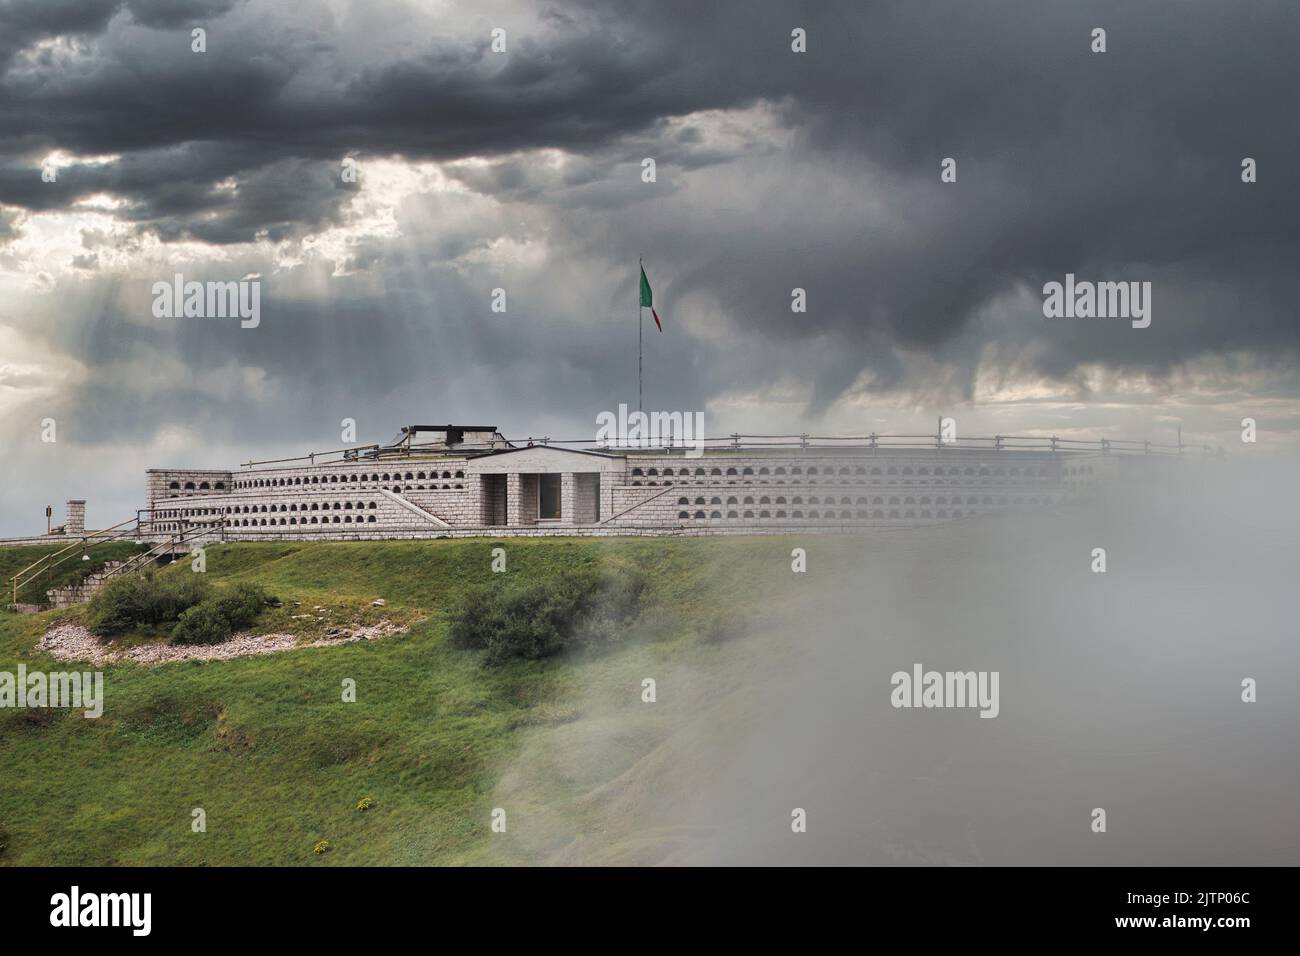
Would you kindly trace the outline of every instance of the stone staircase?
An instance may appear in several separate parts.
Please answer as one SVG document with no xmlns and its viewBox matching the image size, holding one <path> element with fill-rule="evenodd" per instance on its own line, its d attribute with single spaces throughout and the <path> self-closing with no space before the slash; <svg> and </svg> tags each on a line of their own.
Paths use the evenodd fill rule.
<svg viewBox="0 0 1300 956">
<path fill-rule="evenodd" d="M 187 555 L 195 545 L 210 543 L 216 540 L 213 528 L 206 526 L 200 526 L 179 534 L 170 536 L 147 550 L 123 560 L 107 561 L 99 571 L 87 576 L 81 583 L 47 590 L 47 598 L 52 608 L 62 608 L 87 601 L 109 580 L 114 577 L 142 572 L 166 562 Z"/>
<path fill-rule="evenodd" d="M 64 608 L 87 601 L 113 576 L 115 572 L 128 562 L 122 561 L 108 561 L 99 572 L 87 576 L 80 584 L 59 587 L 47 590 L 46 594 L 50 605 L 55 608 Z"/>
</svg>

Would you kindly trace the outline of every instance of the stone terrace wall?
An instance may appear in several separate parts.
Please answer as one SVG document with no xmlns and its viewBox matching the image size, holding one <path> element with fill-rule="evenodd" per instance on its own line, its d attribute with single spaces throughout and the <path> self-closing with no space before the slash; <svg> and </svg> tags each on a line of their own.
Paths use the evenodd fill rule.
<svg viewBox="0 0 1300 956">
<path fill-rule="evenodd" d="M 459 483 L 464 484 L 463 489 L 409 490 L 403 493 L 403 497 L 452 525 L 478 525 L 483 523 L 483 510 L 481 480 L 478 475 Z"/>
<path fill-rule="evenodd" d="M 273 527 L 294 528 L 304 526 L 323 530 L 324 524 L 341 529 L 349 525 L 363 525 L 373 531 L 423 530 L 435 527 L 377 491 L 360 489 L 298 490 L 287 488 L 282 491 L 260 494 L 211 495 L 199 501 L 189 500 L 155 513 L 154 534 L 178 532 L 198 524 L 208 523 L 223 526 L 227 537 L 233 537 L 249 528 Z"/>
<path fill-rule="evenodd" d="M 712 454 L 699 460 L 664 454 L 633 454 L 600 476 L 580 473 L 561 485 L 566 502 L 571 502 L 580 526 L 506 528 L 487 524 L 484 479 L 475 466 L 492 459 L 413 459 L 387 463 L 366 461 L 232 474 L 230 492 L 205 491 L 159 502 L 155 533 L 175 532 L 204 521 L 221 521 L 226 537 L 245 539 L 378 539 L 488 535 L 752 533 L 907 525 L 965 518 L 1009 508 L 1050 506 L 1082 491 L 1115 470 L 1116 456 L 1081 453 L 881 448 L 844 453 Z M 510 473 L 504 483 L 517 490 L 512 520 L 536 520 L 536 477 Z M 441 529 L 378 492 L 382 487 L 455 527 Z M 200 472 L 150 472 L 168 480 Z M 598 508 L 606 523 L 587 522 Z"/>
<path fill-rule="evenodd" d="M 1066 483 L 1061 455 L 1013 452 L 930 451 L 904 452 L 891 450 L 857 455 L 720 456 L 691 460 L 676 456 L 630 457 L 626 481 L 612 489 L 612 525 L 645 526 L 668 524 L 687 526 L 701 522 L 725 525 L 923 522 L 961 518 L 1005 508 L 1050 505 L 1073 493 L 1096 470 L 1082 458 L 1070 458 L 1071 481 Z"/>
<path fill-rule="evenodd" d="M 359 523 L 395 530 L 418 530 L 430 524 L 378 493 L 380 488 L 399 494 L 445 521 L 478 524 L 481 519 L 477 480 L 466 478 L 465 458 L 383 461 L 340 462 L 314 466 L 240 472 L 150 471 L 150 495 L 162 494 L 162 498 L 151 498 L 154 522 L 143 530 L 154 535 L 174 533 L 199 522 L 221 520 L 231 532 L 248 527 L 316 525 L 343 525 Z M 214 487 L 219 480 L 226 486 L 222 491 Z M 196 484 L 195 490 L 185 490 L 186 483 Z M 180 491 L 169 486 L 180 482 Z M 206 481 L 207 489 L 196 487 Z"/>
</svg>

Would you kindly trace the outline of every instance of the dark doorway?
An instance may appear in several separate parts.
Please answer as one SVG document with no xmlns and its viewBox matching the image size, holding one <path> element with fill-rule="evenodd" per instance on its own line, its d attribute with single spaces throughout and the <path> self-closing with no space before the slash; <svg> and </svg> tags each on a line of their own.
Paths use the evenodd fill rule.
<svg viewBox="0 0 1300 956">
<path fill-rule="evenodd" d="M 561 518 L 561 474 L 543 474 L 539 476 L 538 489 L 538 520 L 557 520 Z"/>
<path fill-rule="evenodd" d="M 506 476 L 497 474 L 482 475 L 482 520 L 485 526 L 504 526 L 507 522 L 507 503 Z"/>
</svg>

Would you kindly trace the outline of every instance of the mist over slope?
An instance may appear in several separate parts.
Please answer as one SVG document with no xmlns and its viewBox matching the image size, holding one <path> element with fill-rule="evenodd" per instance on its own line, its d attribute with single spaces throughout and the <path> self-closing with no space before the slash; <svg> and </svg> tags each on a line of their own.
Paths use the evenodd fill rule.
<svg viewBox="0 0 1300 956">
<path fill-rule="evenodd" d="M 807 549 L 809 570 L 760 585 L 782 610 L 768 613 L 706 663 L 648 658 L 638 665 L 657 682 L 657 702 L 642 703 L 638 676 L 586 670 L 577 721 L 541 732 L 502 777 L 495 800 L 521 807 L 504 860 L 519 853 L 557 863 L 1090 864 L 1276 864 L 1300 862 L 1300 756 L 1294 580 L 1300 561 L 1300 512 L 1294 507 L 1295 463 L 1132 461 L 1126 481 L 1068 509 L 842 539 L 790 536 L 790 545 Z M 974 709 L 897 709 L 890 705 L 891 675 L 919 663 L 927 670 L 1000 672 L 999 714 L 990 720 Z M 1258 681 L 1258 703 L 1242 702 L 1242 679 Z M 793 809 L 807 812 L 807 833 L 791 832 Z M 1091 832 L 1093 808 L 1106 810 L 1106 833 Z M 1090 570 L 1097 547 L 1106 548 L 1107 572 Z"/>
</svg>

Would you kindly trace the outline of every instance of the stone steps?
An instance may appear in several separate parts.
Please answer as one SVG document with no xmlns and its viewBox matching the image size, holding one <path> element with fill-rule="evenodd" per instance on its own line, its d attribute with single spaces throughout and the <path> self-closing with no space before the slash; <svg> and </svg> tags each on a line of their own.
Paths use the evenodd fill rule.
<svg viewBox="0 0 1300 956">
<path fill-rule="evenodd" d="M 46 593 L 50 604 L 56 608 L 62 608 L 87 601 L 113 576 L 113 572 L 125 565 L 126 561 L 108 561 L 99 572 L 87 576 L 80 584 L 49 589 Z"/>
</svg>

